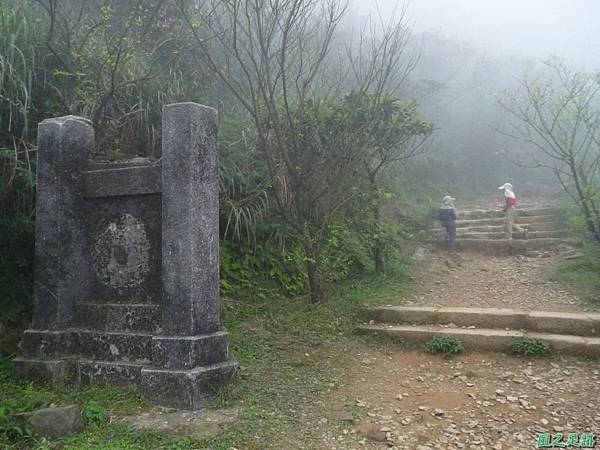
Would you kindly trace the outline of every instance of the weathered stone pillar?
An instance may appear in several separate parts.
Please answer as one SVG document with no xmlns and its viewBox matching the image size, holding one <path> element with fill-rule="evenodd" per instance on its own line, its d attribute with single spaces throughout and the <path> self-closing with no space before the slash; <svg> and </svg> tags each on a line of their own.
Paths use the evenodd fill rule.
<svg viewBox="0 0 600 450">
<path fill-rule="evenodd" d="M 142 387 L 147 397 L 164 404 L 166 398 L 171 405 L 187 409 L 198 409 L 209 403 L 217 389 L 228 382 L 236 372 L 237 364 L 229 358 L 227 332 L 219 330 L 219 240 L 218 163 L 216 142 L 217 124 L 217 110 L 193 103 L 165 105 L 163 112 L 162 203 L 162 320 L 164 336 L 154 336 L 152 344 L 153 367 L 142 369 Z"/>
<path fill-rule="evenodd" d="M 163 324 L 165 334 L 178 335 L 191 335 L 216 332 L 219 328 L 219 277 L 218 166 L 216 145 L 217 113 L 215 109 L 192 103 L 165 105 L 163 110 L 162 205 L 162 288 Z"/>
<path fill-rule="evenodd" d="M 33 329 L 64 329 L 70 322 L 73 315 L 73 306 L 88 293 L 89 285 L 81 272 L 86 250 L 86 230 L 81 211 L 82 171 L 94 146 L 94 130 L 86 119 L 74 116 L 66 116 L 61 118 L 45 120 L 39 124 L 38 131 L 35 251 L 35 303 Z"/>
<path fill-rule="evenodd" d="M 216 141 L 216 113 L 214 109 L 190 103 L 166 105 L 163 120 L 163 158 L 157 162 L 137 157 L 127 161 L 103 162 L 87 160 L 95 141 L 93 129 L 83 118 L 65 117 L 41 122 L 39 132 L 36 237 L 36 281 L 34 326 L 24 333 L 21 357 L 14 359 L 16 377 L 52 383 L 132 385 L 140 387 L 149 399 L 161 405 L 192 409 L 202 408 L 215 398 L 215 392 L 235 375 L 238 364 L 229 357 L 228 334 L 219 325 L 218 171 Z"/>
</svg>

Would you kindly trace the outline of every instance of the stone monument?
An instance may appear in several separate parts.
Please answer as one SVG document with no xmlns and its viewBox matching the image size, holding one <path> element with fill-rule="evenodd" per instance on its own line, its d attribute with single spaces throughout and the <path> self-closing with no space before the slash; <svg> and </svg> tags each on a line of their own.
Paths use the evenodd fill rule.
<svg viewBox="0 0 600 450">
<path fill-rule="evenodd" d="M 228 354 L 228 334 L 219 325 L 219 306 L 218 162 L 216 146 L 217 110 L 192 103 L 169 104 L 163 108 L 162 158 L 157 161 L 139 158 L 117 163 L 96 162 L 88 158 L 94 147 L 94 131 L 89 122 L 80 117 L 68 116 L 44 121 L 39 125 L 38 146 L 35 261 L 35 306 L 32 326 L 24 334 L 22 356 L 14 360 L 17 377 L 55 384 L 87 385 L 92 383 L 139 386 L 150 400 L 160 405 L 196 410 L 207 405 L 219 388 L 234 377 L 237 365 Z"/>
</svg>

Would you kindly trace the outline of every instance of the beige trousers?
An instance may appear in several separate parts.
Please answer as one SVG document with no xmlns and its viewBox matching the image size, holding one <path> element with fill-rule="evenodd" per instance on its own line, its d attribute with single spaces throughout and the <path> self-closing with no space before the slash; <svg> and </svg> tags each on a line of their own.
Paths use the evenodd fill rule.
<svg viewBox="0 0 600 450">
<path fill-rule="evenodd" d="M 513 231 L 523 232 L 524 230 L 523 228 L 516 224 L 514 222 L 516 214 L 516 208 L 507 208 L 506 212 L 505 221 L 505 227 L 506 239 L 512 239 Z"/>
</svg>

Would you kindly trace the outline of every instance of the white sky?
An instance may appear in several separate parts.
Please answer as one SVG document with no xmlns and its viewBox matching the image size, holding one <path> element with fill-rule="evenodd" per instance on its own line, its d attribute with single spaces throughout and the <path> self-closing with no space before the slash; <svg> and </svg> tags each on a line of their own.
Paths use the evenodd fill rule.
<svg viewBox="0 0 600 450">
<path fill-rule="evenodd" d="M 600 0 L 409 0 L 409 20 L 416 32 L 425 31 L 437 31 L 445 35 L 458 38 L 482 47 L 492 52 L 496 49 L 512 52 L 526 56 L 542 58 L 555 54 L 572 62 L 590 69 L 600 69 Z M 353 11 L 361 15 L 376 11 L 376 4 L 378 4 L 385 18 L 389 16 L 398 0 L 353 0 Z"/>
</svg>

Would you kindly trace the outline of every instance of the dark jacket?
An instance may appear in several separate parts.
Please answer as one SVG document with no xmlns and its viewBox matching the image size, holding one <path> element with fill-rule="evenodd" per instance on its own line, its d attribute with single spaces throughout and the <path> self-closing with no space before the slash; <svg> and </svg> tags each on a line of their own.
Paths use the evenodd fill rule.
<svg viewBox="0 0 600 450">
<path fill-rule="evenodd" d="M 439 208 L 437 215 L 438 220 L 440 220 L 441 224 L 445 227 L 455 226 L 456 216 L 455 209 Z"/>
</svg>

